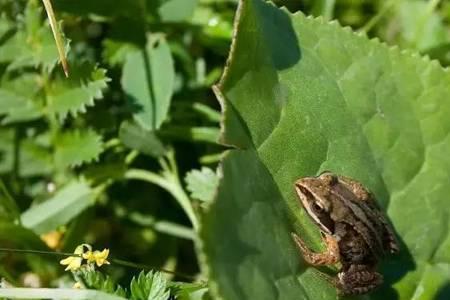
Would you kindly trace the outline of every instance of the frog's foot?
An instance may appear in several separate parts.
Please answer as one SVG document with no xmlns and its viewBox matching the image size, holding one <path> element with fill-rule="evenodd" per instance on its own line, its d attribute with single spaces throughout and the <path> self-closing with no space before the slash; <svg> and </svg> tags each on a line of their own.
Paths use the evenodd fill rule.
<svg viewBox="0 0 450 300">
<path fill-rule="evenodd" d="M 376 272 L 369 269 L 365 266 L 361 265 L 352 265 L 348 270 L 340 272 L 336 279 L 335 284 L 339 291 L 339 295 L 349 295 L 364 294 L 373 290 L 383 283 L 383 279 L 382 275 Z"/>
<path fill-rule="evenodd" d="M 297 245 L 301 252 L 305 260 L 308 264 L 316 266 L 321 265 L 330 265 L 335 264 L 340 261 L 339 248 L 337 242 L 333 237 L 329 235 L 324 235 L 323 239 L 326 244 L 327 248 L 325 252 L 320 253 L 316 253 L 311 250 L 307 247 L 305 243 L 299 236 L 294 233 L 291 233 L 292 237 L 294 241 Z"/>
</svg>

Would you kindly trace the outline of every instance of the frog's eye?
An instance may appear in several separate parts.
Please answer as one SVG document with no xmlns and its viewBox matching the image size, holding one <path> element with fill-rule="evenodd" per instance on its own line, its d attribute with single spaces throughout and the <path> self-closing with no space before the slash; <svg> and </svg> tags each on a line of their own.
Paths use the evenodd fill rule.
<svg viewBox="0 0 450 300">
<path fill-rule="evenodd" d="M 315 202 L 314 204 L 313 202 L 313 208 L 316 212 L 320 212 L 323 211 L 323 207 L 319 205 L 319 204 Z"/>
</svg>

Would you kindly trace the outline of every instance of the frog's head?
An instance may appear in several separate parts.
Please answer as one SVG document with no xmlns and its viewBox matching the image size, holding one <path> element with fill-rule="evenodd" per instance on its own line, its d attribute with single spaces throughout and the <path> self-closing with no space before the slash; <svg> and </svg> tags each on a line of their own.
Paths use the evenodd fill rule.
<svg viewBox="0 0 450 300">
<path fill-rule="evenodd" d="M 336 175 L 326 172 L 317 177 L 305 177 L 300 179 L 295 182 L 295 186 L 296 192 L 304 208 L 308 214 L 324 233 L 330 234 L 334 234 L 334 222 L 330 215 L 333 207 L 330 196 L 331 187 L 337 180 Z"/>
</svg>

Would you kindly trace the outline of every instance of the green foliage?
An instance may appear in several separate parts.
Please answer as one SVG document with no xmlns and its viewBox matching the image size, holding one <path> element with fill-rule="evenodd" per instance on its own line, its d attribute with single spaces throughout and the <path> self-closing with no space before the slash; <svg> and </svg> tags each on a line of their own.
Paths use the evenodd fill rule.
<svg viewBox="0 0 450 300">
<path fill-rule="evenodd" d="M 55 162 L 58 167 L 64 168 L 70 166 L 78 166 L 84 163 L 94 161 L 92 160 L 97 160 L 103 149 L 102 144 L 101 137 L 93 131 L 89 129 L 82 130 L 77 130 L 66 132 L 62 132 L 55 140 Z"/>
<path fill-rule="evenodd" d="M 130 285 L 131 299 L 134 300 L 166 300 L 169 298 L 170 294 L 167 281 L 160 272 L 150 272 L 147 273 L 141 272 L 137 278 L 133 278 Z"/>
<path fill-rule="evenodd" d="M 160 139 L 156 136 L 155 132 L 147 130 L 143 128 L 136 124 L 129 122 L 123 122 L 120 128 L 119 137 L 123 144 L 132 149 L 134 149 L 140 152 L 154 157 L 158 157 L 163 156 L 166 152 L 166 150 Z"/>
<path fill-rule="evenodd" d="M 53 111 L 59 118 L 62 122 L 66 118 L 69 113 L 75 118 L 80 113 L 86 113 L 88 106 L 94 106 L 94 100 L 97 99 L 103 98 L 103 94 L 102 91 L 107 87 L 107 83 L 110 79 L 106 77 L 106 70 L 91 66 L 87 64 L 79 67 L 77 64 L 74 69 L 72 64 L 70 80 L 64 79 L 60 79 L 52 83 L 51 91 L 49 94 L 49 100 L 52 104 L 51 107 Z"/>
<path fill-rule="evenodd" d="M 97 271 L 87 268 L 83 268 L 76 272 L 77 278 L 82 282 L 85 287 L 89 289 L 93 289 L 121 297 L 126 298 L 127 294 L 127 290 L 123 288 L 119 285 L 114 282 L 112 278 Z"/>
<path fill-rule="evenodd" d="M 43 23 L 41 16 L 42 9 L 38 0 L 33 0 L 28 2 L 23 15 L 16 19 L 19 24 L 17 32 L 5 40 L 0 48 L 0 62 L 8 64 L 7 70 L 12 71 L 28 67 L 36 67 L 40 66 L 49 71 L 55 66 L 58 58 L 57 50 L 49 27 Z"/>
<path fill-rule="evenodd" d="M 142 274 L 133 280 L 132 289 L 123 290 L 115 284 L 129 282 L 137 270 L 112 262 L 105 276 L 99 273 L 85 274 L 93 290 L 53 289 L 0 289 L 0 297 L 13 298 L 130 299 L 159 299 L 206 300 L 213 296 L 223 299 L 332 299 L 336 290 L 302 262 L 288 234 L 295 230 L 317 251 L 321 246 L 319 233 L 299 206 L 291 184 L 299 176 L 312 175 L 326 169 L 356 177 L 372 190 L 390 217 L 402 243 L 401 256 L 387 259 L 380 269 L 385 277 L 385 285 L 376 293 L 355 299 L 449 299 L 448 288 L 447 179 L 448 71 L 413 53 L 418 52 L 449 66 L 449 42 L 450 6 L 446 1 L 404 0 L 375 1 L 321 0 L 272 0 L 279 6 L 286 6 L 293 14 L 260 0 L 242 0 L 235 35 L 232 30 L 238 0 L 114 0 L 64 0 L 52 1 L 65 36 L 69 63 L 69 79 L 63 75 L 52 34 L 40 0 L 0 0 L 0 246 L 25 249 L 69 251 L 85 241 L 100 249 L 109 248 L 114 258 L 172 270 L 200 279 L 200 283 L 178 282 L 155 272 Z M 0 253 L 0 274 L 8 286 L 26 286 L 31 276 L 43 286 L 55 287 L 67 279 L 56 257 Z M 392 45 L 414 49 L 401 52 L 324 20 L 333 19 Z M 211 89 L 227 66 L 225 74 L 215 90 L 223 106 L 223 114 Z M 297 10 L 323 18 L 307 19 Z M 234 43 L 227 65 L 226 58 L 233 35 Z M 198 258 L 204 274 L 199 275 Z M 233 148 L 223 156 L 225 147 Z M 218 161 L 224 157 L 218 172 Z"/>
<path fill-rule="evenodd" d="M 134 118 L 145 130 L 154 130 L 159 129 L 161 125 L 166 118 L 170 104 L 171 97 L 173 92 L 175 75 L 172 58 L 168 44 L 162 36 L 151 36 L 147 41 L 145 49 L 134 51 L 128 54 L 123 68 L 122 85 L 134 113 Z"/>
<path fill-rule="evenodd" d="M 216 90 L 224 110 L 224 124 L 222 142 L 242 149 L 233 151 L 224 159 L 218 195 L 202 225 L 204 269 L 208 271 L 216 296 L 226 299 L 335 299 L 335 289 L 301 261 L 289 235 L 290 231 L 298 231 L 316 249 L 320 249 L 321 239 L 317 229 L 300 207 L 293 188 L 294 181 L 300 177 L 318 174 L 326 170 L 356 178 L 367 186 L 386 210 L 402 242 L 401 255 L 388 259 L 383 268 L 386 284 L 376 293 L 360 298 L 381 299 L 391 298 L 412 299 L 420 294 L 423 299 L 433 299 L 443 293 L 450 279 L 447 274 L 440 281 L 432 278 L 445 275 L 440 270 L 449 268 L 447 184 L 450 169 L 448 132 L 450 128 L 449 114 L 450 73 L 436 63 L 407 51 L 400 51 L 321 19 L 306 18 L 302 13 L 293 14 L 257 0 L 242 2 L 235 37 L 227 70 Z"/>
<path fill-rule="evenodd" d="M 193 170 L 187 173 L 185 179 L 187 186 L 188 191 L 190 191 L 192 198 L 207 202 L 212 200 L 216 191 L 218 183 L 218 178 L 214 171 L 204 166 L 201 170 Z"/>
<path fill-rule="evenodd" d="M 42 234 L 56 229 L 60 226 L 66 224 L 88 207 L 94 204 L 95 194 L 93 190 L 84 182 L 71 182 L 55 194 L 52 198 L 34 206 L 21 214 L 21 223 L 24 227 L 32 230 L 38 234 Z"/>
</svg>

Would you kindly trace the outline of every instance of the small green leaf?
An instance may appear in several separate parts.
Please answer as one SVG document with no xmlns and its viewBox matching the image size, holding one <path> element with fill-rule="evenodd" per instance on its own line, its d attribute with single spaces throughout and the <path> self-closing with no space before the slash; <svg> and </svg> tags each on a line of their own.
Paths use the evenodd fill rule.
<svg viewBox="0 0 450 300">
<path fill-rule="evenodd" d="M 114 282 L 112 278 L 98 271 L 85 268 L 81 268 L 76 274 L 82 278 L 84 283 L 88 289 L 93 289 L 107 293 L 125 298 L 127 294 L 127 291 L 119 285 Z"/>
<path fill-rule="evenodd" d="M 155 132 L 147 130 L 143 128 L 137 124 L 126 121 L 122 123 L 120 128 L 119 135 L 120 140 L 129 148 L 137 150 L 142 153 L 155 157 L 159 157 L 165 154 L 166 150 L 163 144 L 158 137 Z"/>
<path fill-rule="evenodd" d="M 187 185 L 187 189 L 191 192 L 191 197 L 203 201 L 207 202 L 211 201 L 214 197 L 218 184 L 219 179 L 215 172 L 211 169 L 203 166 L 201 170 L 193 170 L 187 173 L 185 180 Z"/>
<path fill-rule="evenodd" d="M 97 159 L 103 150 L 103 145 L 101 140 L 101 136 L 92 130 L 76 130 L 63 133 L 58 136 L 56 142 L 55 157 L 56 165 L 62 168 L 69 166 L 79 166 Z"/>
<path fill-rule="evenodd" d="M 131 295 L 131 300 L 166 300 L 170 297 L 170 292 L 168 288 L 168 282 L 166 281 L 161 273 L 151 271 L 146 274 L 142 271 L 137 278 L 133 278 L 130 285 Z"/>
<path fill-rule="evenodd" d="M 107 84 L 110 80 L 106 75 L 106 70 L 95 67 L 88 64 L 80 65 L 76 67 L 72 64 L 71 67 L 69 79 L 61 79 L 54 82 L 51 93 L 48 96 L 51 103 L 50 110 L 58 115 L 59 119 L 62 121 L 70 114 L 74 117 L 81 113 L 85 113 L 88 106 L 94 106 L 94 100 L 103 98 L 103 91 L 107 88 Z"/>
<path fill-rule="evenodd" d="M 134 118 L 141 126 L 147 130 L 155 130 L 159 128 L 166 118 L 171 101 L 172 94 L 174 89 L 175 77 L 174 64 L 169 47 L 165 39 L 159 35 L 152 35 L 148 40 L 145 49 L 134 51 L 128 54 L 123 68 L 122 81 L 122 87 L 128 98 L 133 114 Z"/>
<path fill-rule="evenodd" d="M 194 12 L 194 10 L 197 6 L 198 0 L 160 0 L 161 4 L 158 8 L 158 14 L 161 19 L 161 21 L 166 22 L 180 22 L 185 20 L 191 17 Z"/>
<path fill-rule="evenodd" d="M 84 182 L 71 182 L 59 191 L 51 198 L 30 208 L 22 214 L 21 221 L 24 227 L 31 229 L 38 234 L 43 234 L 56 229 L 60 226 L 66 224 L 90 206 L 94 204 L 95 194 L 93 190 Z"/>
</svg>

